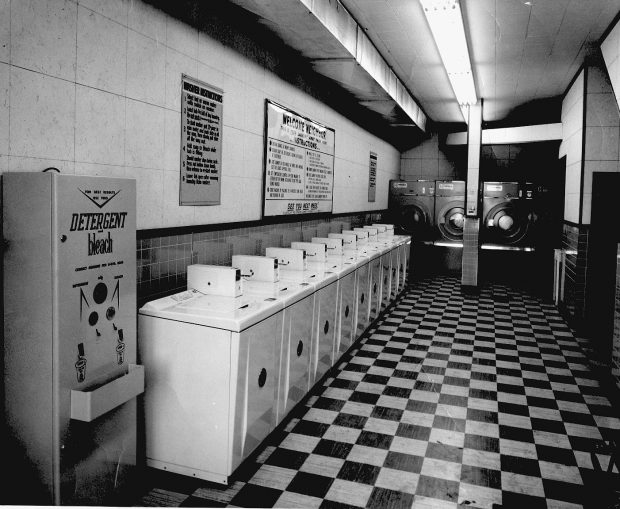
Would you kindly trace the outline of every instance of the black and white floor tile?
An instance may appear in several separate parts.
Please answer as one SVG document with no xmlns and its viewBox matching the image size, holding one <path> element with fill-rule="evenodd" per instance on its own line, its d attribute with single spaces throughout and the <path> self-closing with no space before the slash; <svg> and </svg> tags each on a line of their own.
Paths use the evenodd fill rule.
<svg viewBox="0 0 620 509">
<path fill-rule="evenodd" d="M 555 307 L 528 295 L 501 285 L 487 285 L 478 296 L 462 295 L 457 278 L 439 277 L 414 283 L 335 368 L 322 386 L 316 388 L 304 406 L 297 408 L 282 430 L 273 434 L 256 457 L 244 464 L 228 487 L 149 470 L 149 490 L 136 505 L 155 506 L 377 508 L 539 508 L 617 507 L 620 476 L 616 465 L 607 473 L 613 450 L 608 443 L 619 435 L 620 419 L 591 370 L 579 344 Z"/>
</svg>

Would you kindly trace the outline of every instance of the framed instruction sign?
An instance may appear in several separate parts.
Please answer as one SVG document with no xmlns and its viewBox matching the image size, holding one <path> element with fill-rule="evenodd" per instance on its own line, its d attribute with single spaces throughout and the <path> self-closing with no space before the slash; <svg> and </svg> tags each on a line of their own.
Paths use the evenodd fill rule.
<svg viewBox="0 0 620 509">
<path fill-rule="evenodd" d="M 180 205 L 215 205 L 220 204 L 221 185 L 221 177 L 223 110 L 223 91 L 183 74 L 182 79 L 181 106 L 181 144 L 180 167 Z"/>
<path fill-rule="evenodd" d="M 323 213 L 332 211 L 333 199 L 335 130 L 297 114 L 267 99 L 266 106 L 265 164 L 263 216 Z"/>
<path fill-rule="evenodd" d="M 376 185 L 377 163 L 377 153 L 370 151 L 369 164 L 369 173 L 368 196 L 368 202 L 375 202 L 376 192 Z"/>
</svg>

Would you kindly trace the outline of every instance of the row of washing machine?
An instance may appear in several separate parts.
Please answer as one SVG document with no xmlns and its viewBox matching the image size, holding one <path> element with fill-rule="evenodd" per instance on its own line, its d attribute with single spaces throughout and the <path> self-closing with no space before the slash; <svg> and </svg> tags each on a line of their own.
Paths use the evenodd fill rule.
<svg viewBox="0 0 620 509">
<path fill-rule="evenodd" d="M 363 333 L 366 329 L 404 288 L 408 273 L 411 237 L 394 235 L 393 225 L 377 224 L 315 238 L 310 242 L 293 242 L 290 248 L 266 248 L 266 256 L 233 256 L 231 267 L 193 265 L 188 267 L 188 291 L 147 303 L 139 312 L 139 353 L 146 372 L 145 410 L 146 460 L 149 466 L 220 483 L 227 483 L 230 475 L 256 448 Z"/>
<path fill-rule="evenodd" d="M 390 182 L 390 199 L 389 206 L 393 219 L 401 230 L 412 235 L 418 240 L 442 240 L 454 242 L 462 242 L 465 213 L 465 181 L 398 180 Z M 536 186 L 530 183 L 504 182 L 483 182 L 482 187 L 482 210 L 481 239 L 483 243 L 506 245 L 532 245 L 535 241 L 537 223 L 539 218 Z"/>
</svg>

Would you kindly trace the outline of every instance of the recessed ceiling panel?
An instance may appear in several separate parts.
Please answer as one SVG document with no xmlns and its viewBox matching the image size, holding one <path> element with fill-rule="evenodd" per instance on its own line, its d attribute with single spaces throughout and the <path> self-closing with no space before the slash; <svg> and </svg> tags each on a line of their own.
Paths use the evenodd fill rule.
<svg viewBox="0 0 620 509">
<path fill-rule="evenodd" d="M 485 104 L 483 114 L 485 121 L 501 121 L 524 104 L 562 95 L 587 55 L 597 47 L 599 39 L 620 10 L 620 0 L 460 0 L 462 8 L 477 92 Z M 395 74 L 418 101 L 429 117 L 436 122 L 462 122 L 463 118 L 421 7 L 419 0 L 340 0 Z M 327 54 L 343 58 L 343 48 L 331 48 L 319 30 L 305 32 L 302 38 L 280 21 L 272 23 L 288 44 L 304 47 L 304 55 Z M 269 9 L 283 4 L 272 0 L 232 0 L 268 19 L 275 19 Z M 290 20 L 308 13 L 308 7 L 298 0 L 290 0 Z M 321 66 L 338 81 L 345 81 L 343 75 L 351 72 L 347 63 L 338 71 L 328 63 Z M 356 93 L 361 99 L 375 93 L 361 82 Z M 329 0 L 312 0 L 318 2 L 329 2 Z"/>
</svg>

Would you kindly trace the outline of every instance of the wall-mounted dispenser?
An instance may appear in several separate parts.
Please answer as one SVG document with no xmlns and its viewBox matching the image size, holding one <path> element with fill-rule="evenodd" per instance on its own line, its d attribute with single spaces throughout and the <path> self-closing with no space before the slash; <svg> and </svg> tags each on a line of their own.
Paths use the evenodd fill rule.
<svg viewBox="0 0 620 509">
<path fill-rule="evenodd" d="M 144 369 L 136 364 L 136 189 L 134 180 L 42 172 L 38 173 L 8 173 L 3 176 L 4 279 L 4 358 L 6 435 L 0 448 L 6 465 L 3 496 L 20 504 L 37 505 L 117 505 L 135 483 L 136 449 L 136 396 L 144 391 Z"/>
</svg>

